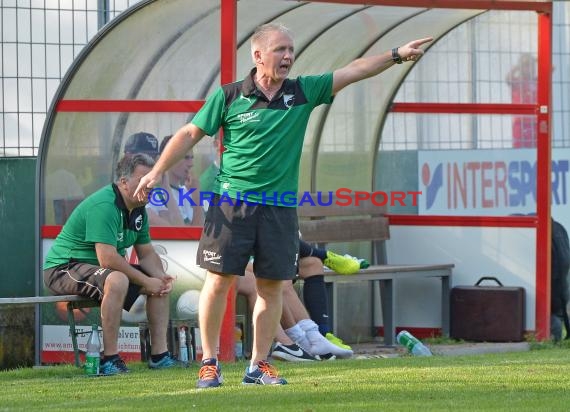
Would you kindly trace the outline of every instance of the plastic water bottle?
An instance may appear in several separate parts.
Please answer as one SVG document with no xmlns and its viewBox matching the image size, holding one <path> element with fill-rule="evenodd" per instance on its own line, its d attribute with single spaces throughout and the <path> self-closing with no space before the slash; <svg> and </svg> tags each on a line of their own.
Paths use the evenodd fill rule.
<svg viewBox="0 0 570 412">
<path fill-rule="evenodd" d="M 421 341 L 416 338 L 410 333 L 404 330 L 397 334 L 396 338 L 399 343 L 407 348 L 409 352 L 416 356 L 432 356 L 432 354 L 428 347 L 425 346 Z"/>
<path fill-rule="evenodd" d="M 100 359 L 101 344 L 99 336 L 98 327 L 96 324 L 92 325 L 92 330 L 88 339 L 87 346 L 86 354 L 85 371 L 87 375 L 91 376 L 95 376 L 99 375 Z"/>
<path fill-rule="evenodd" d="M 235 353 L 236 359 L 243 359 L 244 355 L 243 354 L 242 330 L 240 326 L 236 324 L 235 329 Z"/>
<path fill-rule="evenodd" d="M 184 365 L 188 365 L 189 363 L 188 349 L 186 329 L 183 325 L 182 327 L 179 328 L 179 353 L 178 360 Z"/>
</svg>

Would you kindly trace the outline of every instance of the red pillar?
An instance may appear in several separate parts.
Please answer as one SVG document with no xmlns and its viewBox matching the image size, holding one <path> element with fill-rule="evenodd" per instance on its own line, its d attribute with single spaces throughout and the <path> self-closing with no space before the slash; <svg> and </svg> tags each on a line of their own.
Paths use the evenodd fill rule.
<svg viewBox="0 0 570 412">
<path fill-rule="evenodd" d="M 235 81 L 236 66 L 237 28 L 237 0 L 222 0 L 221 5 L 221 19 L 220 23 L 221 41 L 221 71 L 220 76 L 222 85 Z M 223 319 L 220 337 L 219 352 L 219 360 L 229 362 L 235 361 L 235 344 L 234 340 L 235 316 L 235 288 L 232 288 L 228 294 L 226 311 Z"/>
<path fill-rule="evenodd" d="M 539 341 L 549 339 L 550 335 L 551 267 L 551 140 L 551 121 L 552 103 L 551 99 L 552 47 L 552 33 L 551 12 L 538 13 L 538 54 L 537 135 L 537 217 L 538 215 L 536 242 L 536 307 L 535 311 L 536 327 L 536 336 Z"/>
</svg>

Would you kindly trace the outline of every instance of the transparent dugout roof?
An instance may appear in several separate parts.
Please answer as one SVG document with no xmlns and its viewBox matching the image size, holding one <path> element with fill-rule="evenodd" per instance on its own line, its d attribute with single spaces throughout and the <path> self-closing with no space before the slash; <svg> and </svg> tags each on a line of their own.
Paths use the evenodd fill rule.
<svg viewBox="0 0 570 412">
<path fill-rule="evenodd" d="M 220 0 L 161 0 L 140 2 L 106 25 L 76 59 L 56 94 L 56 101 L 109 100 L 150 100 L 189 101 L 202 100 L 220 84 Z M 292 1 L 287 0 L 240 0 L 237 4 L 237 51 L 236 80 L 243 78 L 252 66 L 248 39 L 257 25 L 272 21 L 282 21 L 295 32 L 296 60 L 291 77 L 334 70 L 361 56 L 379 53 L 416 38 L 431 36 L 437 41 L 453 28 L 485 11 L 482 10 L 442 9 Z M 405 77 L 424 60 L 398 66 L 378 76 L 348 87 L 339 94 L 331 105 L 317 108 L 312 115 L 307 131 L 301 167 L 300 190 L 327 190 L 349 185 L 355 189 L 371 189 L 380 136 L 389 105 Z M 127 136 L 140 131 L 152 133 L 159 139 L 173 132 L 188 120 L 192 113 L 56 111 L 53 104 L 44 129 L 40 151 L 40 182 L 50 180 L 51 190 L 69 197 L 76 196 L 63 187 L 78 187 L 73 191 L 84 196 L 111 181 L 115 162 L 121 155 Z M 202 141 L 195 150 L 196 167 L 203 170 L 213 158 L 212 144 Z M 46 212 L 41 224 L 53 224 L 55 219 L 48 193 L 40 193 Z M 73 176 L 78 184 L 70 185 L 67 179 L 54 179 L 49 176 L 60 176 L 62 168 L 66 177 Z"/>
</svg>

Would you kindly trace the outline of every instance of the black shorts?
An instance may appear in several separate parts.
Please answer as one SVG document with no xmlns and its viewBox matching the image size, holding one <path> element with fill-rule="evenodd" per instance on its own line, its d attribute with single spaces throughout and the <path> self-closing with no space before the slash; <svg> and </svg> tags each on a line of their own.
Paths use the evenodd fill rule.
<svg viewBox="0 0 570 412">
<path fill-rule="evenodd" d="M 44 283 L 55 295 L 62 295 L 69 294 L 85 296 L 101 302 L 103 297 L 104 283 L 107 276 L 116 270 L 104 268 L 86 263 L 72 261 L 43 271 Z M 123 307 L 128 312 L 141 293 L 142 286 L 130 283 Z M 144 273 L 139 265 L 131 265 L 135 268 Z"/>
<path fill-rule="evenodd" d="M 257 277 L 276 280 L 289 280 L 295 277 L 297 270 L 298 248 L 298 221 L 296 208 L 257 204 L 247 204 L 242 201 L 220 202 L 216 194 L 207 212 L 203 232 L 199 244 L 197 256 L 197 264 L 201 267 L 216 273 L 239 275 L 243 276 L 250 257 L 254 258 L 254 272 Z"/>
</svg>

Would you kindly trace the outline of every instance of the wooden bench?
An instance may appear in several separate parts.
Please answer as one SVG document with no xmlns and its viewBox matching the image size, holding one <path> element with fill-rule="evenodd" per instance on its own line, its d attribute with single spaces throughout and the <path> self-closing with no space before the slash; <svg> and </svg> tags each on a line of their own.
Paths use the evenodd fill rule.
<svg viewBox="0 0 570 412">
<path fill-rule="evenodd" d="M 385 206 L 375 205 L 370 199 L 366 200 L 364 192 L 358 195 L 353 192 L 350 196 L 332 197 L 325 193 L 310 193 L 305 203 L 302 196 L 298 199 L 299 203 L 298 209 L 299 225 L 302 237 L 305 241 L 323 246 L 332 242 L 339 242 L 343 243 L 365 241 L 371 242 L 372 250 L 371 266 L 353 275 L 339 275 L 332 272 L 325 273 L 325 282 L 331 285 L 333 331 L 337 333 L 338 318 L 337 313 L 339 304 L 338 293 L 338 283 L 369 281 L 372 290 L 380 298 L 381 306 L 377 308 L 372 305 L 372 323 L 374 323 L 374 312 L 382 312 L 384 332 L 384 345 L 395 345 L 395 320 L 398 307 L 395 300 L 394 282 L 401 279 L 441 278 L 441 302 L 442 334 L 449 337 L 449 312 L 450 286 L 453 264 L 431 264 L 393 265 L 387 264 L 385 242 L 390 238 L 389 219 L 386 215 L 387 210 Z M 375 324 L 370 326 L 374 333 Z"/>
<path fill-rule="evenodd" d="M 99 302 L 89 298 L 77 295 L 61 295 L 57 296 L 40 296 L 26 297 L 0 298 L 0 306 L 5 305 L 37 305 L 45 303 L 67 302 L 67 318 L 69 326 L 69 331 L 72 341 L 74 353 L 74 362 L 77 367 L 81 367 L 80 358 L 80 353 L 77 341 L 77 335 L 84 333 L 76 329 L 75 319 L 73 313 L 74 309 L 80 309 L 99 306 Z M 40 365 L 39 358 L 40 349 L 36 343 L 36 355 L 35 364 Z M 36 318 L 37 318 L 39 311 L 36 311 Z M 38 318 L 35 323 L 38 324 Z M 35 342 L 39 342 L 37 338 Z"/>
</svg>

